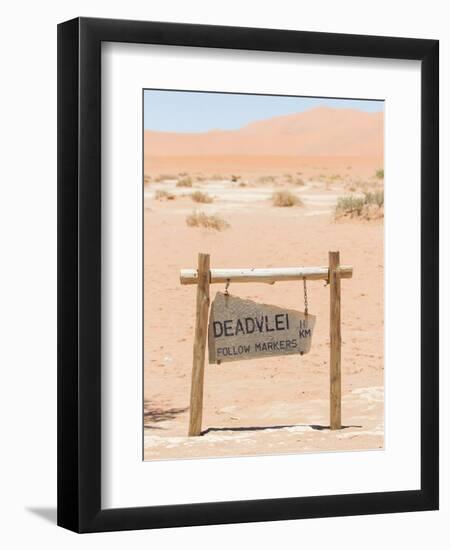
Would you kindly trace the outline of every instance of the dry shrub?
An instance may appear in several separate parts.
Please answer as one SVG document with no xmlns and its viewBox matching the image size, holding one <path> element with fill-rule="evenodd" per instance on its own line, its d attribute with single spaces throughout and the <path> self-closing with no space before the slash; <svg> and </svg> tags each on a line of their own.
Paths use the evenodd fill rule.
<svg viewBox="0 0 450 550">
<path fill-rule="evenodd" d="M 167 191 L 163 190 L 156 190 L 155 193 L 154 198 L 157 200 L 173 200 L 175 199 L 175 195 L 172 194 Z"/>
<path fill-rule="evenodd" d="M 356 218 L 368 220 L 379 219 L 384 217 L 384 191 L 380 190 L 373 192 L 368 192 L 364 193 L 364 197 L 356 197 L 352 195 L 341 197 L 338 199 L 335 212 L 335 218 Z"/>
<path fill-rule="evenodd" d="M 286 190 L 282 191 L 278 191 L 272 194 L 272 202 L 273 206 L 282 207 L 303 206 L 301 199 L 291 192 Z"/>
<path fill-rule="evenodd" d="M 184 187 L 188 188 L 192 187 L 192 185 L 193 183 L 191 178 L 187 176 L 180 179 L 179 179 L 176 185 L 178 187 Z"/>
<path fill-rule="evenodd" d="M 384 190 L 377 190 L 373 192 L 366 192 L 364 198 L 365 204 L 369 205 L 374 204 L 379 207 L 385 206 L 384 205 Z"/>
<path fill-rule="evenodd" d="M 361 217 L 366 220 L 373 220 L 380 219 L 384 218 L 384 206 L 378 206 L 375 204 L 366 204 L 363 209 Z"/>
<path fill-rule="evenodd" d="M 193 212 L 186 218 L 186 222 L 189 227 L 201 227 L 214 230 L 221 231 L 230 227 L 229 223 L 225 220 L 215 215 L 207 215 L 202 212 Z"/>
<path fill-rule="evenodd" d="M 296 178 L 294 183 L 295 183 L 296 186 L 304 186 L 305 184 L 304 180 L 301 178 Z"/>
<path fill-rule="evenodd" d="M 336 217 L 348 216 L 352 217 L 356 217 L 361 216 L 362 210 L 364 206 L 364 198 L 356 197 L 352 195 L 347 196 L 339 197 L 337 201 L 336 208 Z"/>
<path fill-rule="evenodd" d="M 271 175 L 267 175 L 263 176 L 260 176 L 257 181 L 262 184 L 273 183 L 276 181 L 276 177 Z"/>
<path fill-rule="evenodd" d="M 204 193 L 200 191 L 196 191 L 190 195 L 191 199 L 195 202 L 200 203 L 212 203 L 213 201 L 213 197 L 212 197 L 206 193 Z"/>
<path fill-rule="evenodd" d="M 160 174 L 155 178 L 155 182 L 159 182 L 169 180 L 176 180 L 177 178 L 177 176 L 172 174 Z"/>
<path fill-rule="evenodd" d="M 377 179 L 384 179 L 384 169 L 380 169 L 376 171 L 375 175 Z"/>
</svg>

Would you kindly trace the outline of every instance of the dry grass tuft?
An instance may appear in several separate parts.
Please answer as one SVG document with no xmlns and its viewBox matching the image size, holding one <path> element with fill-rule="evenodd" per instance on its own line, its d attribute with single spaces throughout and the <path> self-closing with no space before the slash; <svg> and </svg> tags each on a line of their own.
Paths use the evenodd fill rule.
<svg viewBox="0 0 450 550">
<path fill-rule="evenodd" d="M 206 193 L 200 191 L 196 191 L 190 195 L 191 199 L 195 202 L 200 203 L 212 203 L 214 198 Z"/>
<path fill-rule="evenodd" d="M 167 192 L 169 191 L 161 190 L 156 190 L 155 193 L 154 198 L 157 200 L 173 200 L 176 198 L 174 194 Z"/>
<path fill-rule="evenodd" d="M 361 216 L 362 210 L 364 206 L 364 198 L 356 197 L 352 195 L 347 196 L 339 197 L 337 201 L 336 208 L 336 217 L 348 216 L 352 217 L 356 217 Z"/>
<path fill-rule="evenodd" d="M 380 207 L 384 206 L 384 190 L 377 190 L 373 192 L 366 192 L 364 198 L 365 204 L 369 205 L 374 204 Z"/>
<path fill-rule="evenodd" d="M 276 177 L 271 175 L 263 175 L 265 176 L 260 176 L 257 180 L 258 183 L 264 184 L 271 183 L 275 183 L 276 179 Z"/>
<path fill-rule="evenodd" d="M 168 180 L 176 180 L 177 178 L 177 176 L 172 174 L 160 174 L 155 178 L 155 182 L 160 182 Z"/>
<path fill-rule="evenodd" d="M 193 212 L 186 218 L 186 222 L 189 227 L 202 227 L 207 229 L 211 229 L 221 231 L 230 227 L 229 223 L 225 220 L 215 215 L 207 215 L 202 212 Z"/>
<path fill-rule="evenodd" d="M 282 191 L 278 191 L 272 194 L 272 202 L 273 206 L 282 207 L 303 206 L 301 199 L 291 192 L 286 190 Z"/>
<path fill-rule="evenodd" d="M 364 197 L 356 197 L 352 195 L 345 196 L 338 199 L 335 211 L 335 219 L 346 218 L 358 218 L 368 220 L 379 219 L 384 217 L 384 190 L 379 190 L 377 191 L 364 193 Z"/>
<path fill-rule="evenodd" d="M 185 176 L 178 180 L 178 181 L 176 184 L 177 187 L 183 187 L 188 188 L 192 187 L 193 183 L 191 178 L 187 176 Z"/>
</svg>

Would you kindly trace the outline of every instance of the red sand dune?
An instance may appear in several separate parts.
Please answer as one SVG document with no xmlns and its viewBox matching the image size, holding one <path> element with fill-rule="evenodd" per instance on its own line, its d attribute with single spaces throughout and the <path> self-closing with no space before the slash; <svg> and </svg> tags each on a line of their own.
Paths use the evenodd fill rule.
<svg viewBox="0 0 450 550">
<path fill-rule="evenodd" d="M 279 156 L 338 157 L 367 157 L 383 159 L 383 113 L 370 113 L 349 109 L 316 108 L 300 113 L 276 117 L 251 123 L 238 130 L 217 130 L 201 133 L 182 133 L 145 131 L 145 155 L 149 157 L 187 157 L 259 155 Z"/>
</svg>

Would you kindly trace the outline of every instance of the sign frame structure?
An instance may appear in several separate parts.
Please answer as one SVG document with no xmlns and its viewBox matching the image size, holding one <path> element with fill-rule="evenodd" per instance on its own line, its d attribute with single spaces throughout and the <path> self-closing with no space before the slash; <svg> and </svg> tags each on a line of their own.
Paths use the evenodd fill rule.
<svg viewBox="0 0 450 550">
<path fill-rule="evenodd" d="M 196 313 L 190 398 L 189 436 L 202 436 L 203 395 L 205 359 L 208 331 L 208 320 L 210 305 L 210 285 L 216 283 L 247 282 L 262 282 L 270 284 L 280 281 L 309 280 L 324 280 L 330 287 L 330 430 L 337 430 L 342 428 L 341 415 L 341 348 L 342 344 L 341 333 L 341 279 L 353 277 L 353 266 L 340 266 L 340 251 L 328 251 L 328 266 L 322 267 L 275 268 L 261 269 L 252 268 L 236 269 L 210 269 L 210 255 L 205 253 L 199 253 L 197 269 L 181 269 L 180 274 L 180 283 L 184 285 L 189 284 L 197 284 L 196 303 Z"/>
</svg>

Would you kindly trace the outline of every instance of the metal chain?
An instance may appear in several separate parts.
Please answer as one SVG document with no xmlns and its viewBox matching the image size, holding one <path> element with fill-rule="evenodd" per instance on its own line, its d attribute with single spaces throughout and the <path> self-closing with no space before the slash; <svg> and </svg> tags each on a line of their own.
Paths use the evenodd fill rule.
<svg viewBox="0 0 450 550">
<path fill-rule="evenodd" d="M 306 279 L 304 276 L 303 281 L 304 299 L 304 309 L 305 315 L 308 315 L 308 299 L 307 292 Z"/>
</svg>

